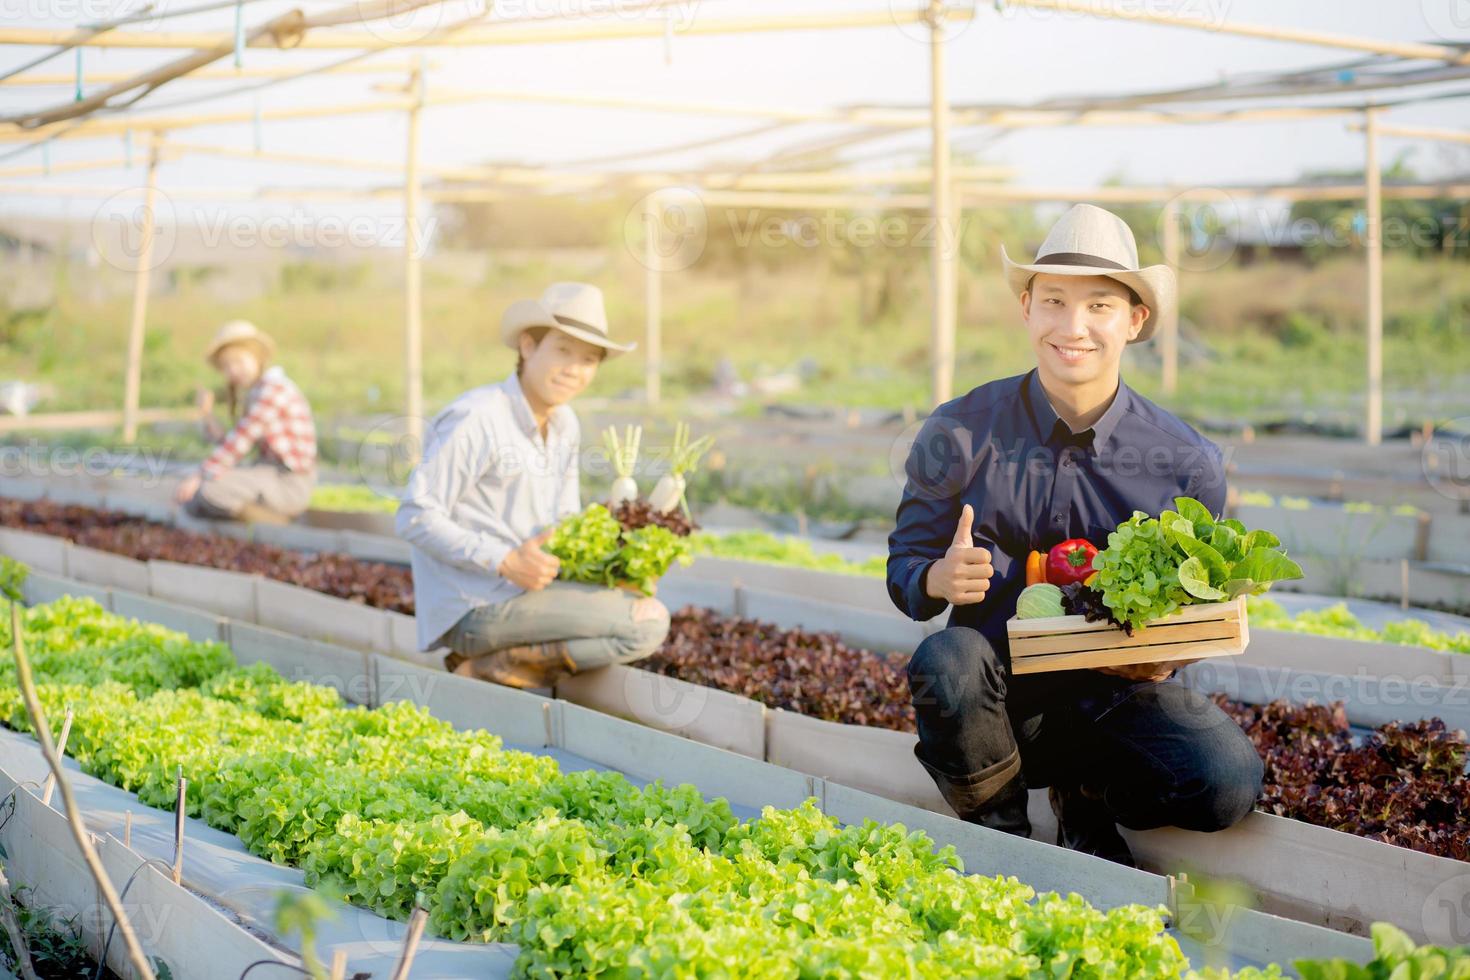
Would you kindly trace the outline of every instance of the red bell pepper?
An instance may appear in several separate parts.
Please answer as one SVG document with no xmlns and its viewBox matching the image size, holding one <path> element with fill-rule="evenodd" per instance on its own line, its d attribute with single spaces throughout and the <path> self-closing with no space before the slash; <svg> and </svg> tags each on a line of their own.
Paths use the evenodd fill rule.
<svg viewBox="0 0 1470 980">
<path fill-rule="evenodd" d="M 1060 586 L 1077 582 L 1082 582 L 1093 573 L 1092 561 L 1097 552 L 1097 548 L 1084 538 L 1068 539 L 1050 549 L 1046 566 L 1046 579 L 1049 583 Z"/>
</svg>

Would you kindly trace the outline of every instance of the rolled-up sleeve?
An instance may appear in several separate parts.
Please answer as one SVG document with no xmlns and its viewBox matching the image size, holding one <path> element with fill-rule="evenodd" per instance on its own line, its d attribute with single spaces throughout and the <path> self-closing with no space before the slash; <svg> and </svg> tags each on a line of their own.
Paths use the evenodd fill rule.
<svg viewBox="0 0 1470 980">
<path fill-rule="evenodd" d="M 492 515 L 477 515 L 477 523 L 490 525 L 472 530 L 457 523 L 451 515 L 455 504 L 469 486 L 475 484 L 495 458 L 492 432 L 474 417 L 456 413 L 437 419 L 423 459 L 413 471 L 396 514 L 395 527 L 398 536 L 437 560 L 465 569 L 496 575 L 503 559 L 521 543 L 508 524 Z"/>
<path fill-rule="evenodd" d="M 894 531 L 890 534 L 887 579 L 889 595 L 898 609 L 914 620 L 925 621 L 941 613 L 949 603 L 926 594 L 924 580 L 927 569 L 947 551 L 962 509 L 961 497 L 972 472 L 967 434 L 952 418 L 936 415 L 927 420 L 909 451 L 905 466 L 905 488 L 897 511 Z"/>
</svg>

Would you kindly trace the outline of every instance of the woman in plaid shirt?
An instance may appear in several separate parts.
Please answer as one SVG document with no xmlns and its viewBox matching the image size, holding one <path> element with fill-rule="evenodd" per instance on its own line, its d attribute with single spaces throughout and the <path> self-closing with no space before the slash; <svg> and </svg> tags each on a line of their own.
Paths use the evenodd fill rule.
<svg viewBox="0 0 1470 980">
<path fill-rule="evenodd" d="M 213 400 L 207 393 L 201 401 L 207 433 L 218 443 L 197 472 L 183 480 L 176 492 L 176 500 L 195 516 L 216 519 L 236 519 L 265 523 L 284 523 L 306 510 L 316 481 L 316 433 L 310 407 L 304 395 L 279 366 L 270 365 L 276 347 L 270 337 L 246 321 L 234 321 L 222 327 L 206 351 L 206 360 L 224 375 L 229 387 L 231 414 L 235 414 L 239 391 L 245 391 L 244 408 L 233 428 L 226 433 L 211 414 Z M 244 463 L 251 451 L 256 450 L 256 461 Z"/>
</svg>

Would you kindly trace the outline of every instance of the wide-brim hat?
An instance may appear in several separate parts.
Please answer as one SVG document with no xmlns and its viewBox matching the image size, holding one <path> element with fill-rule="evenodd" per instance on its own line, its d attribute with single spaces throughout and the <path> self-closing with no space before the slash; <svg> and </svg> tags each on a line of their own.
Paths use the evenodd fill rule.
<svg viewBox="0 0 1470 980">
<path fill-rule="evenodd" d="M 272 338 L 249 322 L 244 320 L 233 320 L 221 326 L 205 350 L 205 361 L 213 366 L 219 353 L 226 347 L 237 344 L 253 344 L 259 350 L 262 362 L 274 360 L 276 345 Z"/>
<path fill-rule="evenodd" d="M 1150 311 L 1137 337 L 1129 343 L 1138 343 L 1149 339 L 1161 323 L 1173 324 L 1177 316 L 1177 286 L 1174 270 L 1163 264 L 1140 268 L 1134 235 L 1128 225 L 1116 215 L 1104 209 L 1088 204 L 1076 204 L 1056 222 L 1039 248 L 1034 263 L 1022 264 L 1011 261 L 1002 244 L 1002 261 L 1007 282 L 1018 297 L 1028 288 L 1031 278 L 1038 273 L 1079 276 L 1100 275 L 1114 279 L 1133 289 Z"/>
<path fill-rule="evenodd" d="M 610 340 L 602 291 L 588 283 L 560 282 L 550 284 L 539 299 L 527 299 L 514 302 L 504 312 L 501 323 L 502 341 L 511 349 L 518 349 L 521 332 L 534 327 L 549 327 L 605 349 L 609 358 L 634 350 L 637 344 L 621 344 Z"/>
</svg>

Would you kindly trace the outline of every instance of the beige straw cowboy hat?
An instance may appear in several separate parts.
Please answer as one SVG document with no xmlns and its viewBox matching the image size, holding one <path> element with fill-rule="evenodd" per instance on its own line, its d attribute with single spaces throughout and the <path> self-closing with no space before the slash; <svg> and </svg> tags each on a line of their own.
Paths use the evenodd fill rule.
<svg viewBox="0 0 1470 980">
<path fill-rule="evenodd" d="M 608 358 L 634 350 L 637 344 L 619 344 L 609 339 L 606 314 L 601 290 L 589 284 L 572 282 L 559 282 L 550 284 L 539 299 L 520 300 L 510 305 L 503 314 L 501 324 L 502 339 L 506 346 L 517 350 L 520 334 L 527 329 L 537 327 L 550 327 L 587 342 L 606 349 Z"/>
<path fill-rule="evenodd" d="M 213 365 L 217 356 L 225 347 L 236 344 L 252 344 L 256 346 L 262 362 L 271 361 L 275 355 L 275 342 L 265 333 L 246 320 L 233 320 L 220 327 L 215 336 L 206 349 L 205 361 Z"/>
<path fill-rule="evenodd" d="M 1133 289 L 1150 311 L 1133 343 L 1142 342 L 1152 336 L 1160 323 L 1172 323 L 1177 314 L 1175 271 L 1163 264 L 1139 268 L 1135 238 L 1127 224 L 1113 213 L 1089 204 L 1076 204 L 1050 230 L 1031 265 L 1012 262 L 1002 245 L 1002 260 L 1008 284 L 1018 297 L 1027 289 L 1032 276 L 1038 273 L 1079 276 L 1100 275 L 1114 279 Z"/>
</svg>

